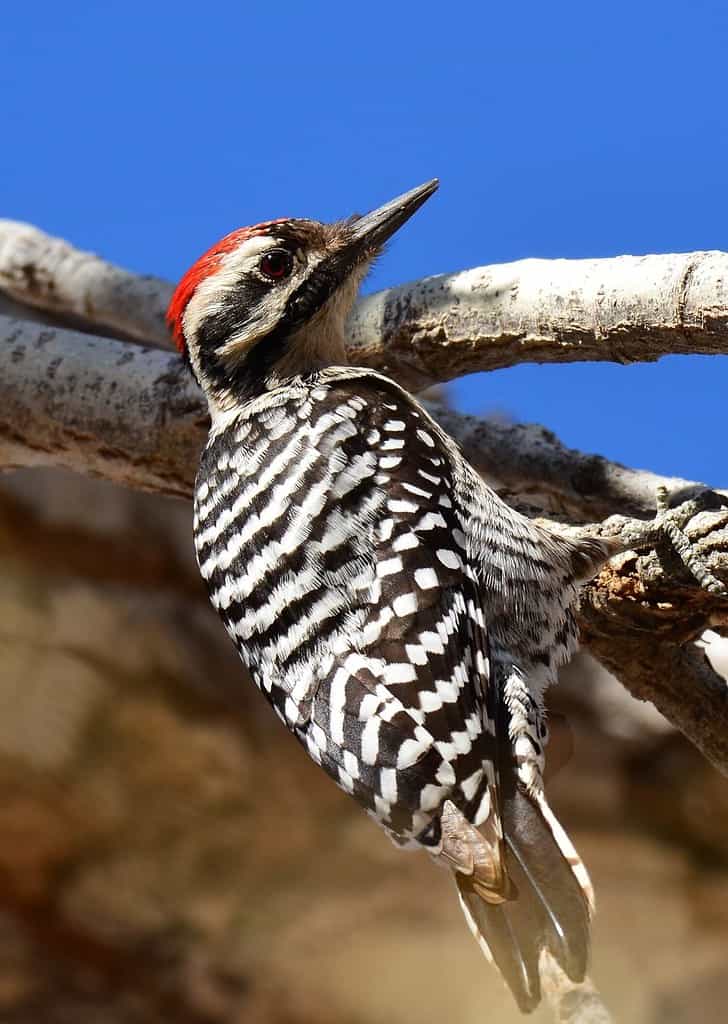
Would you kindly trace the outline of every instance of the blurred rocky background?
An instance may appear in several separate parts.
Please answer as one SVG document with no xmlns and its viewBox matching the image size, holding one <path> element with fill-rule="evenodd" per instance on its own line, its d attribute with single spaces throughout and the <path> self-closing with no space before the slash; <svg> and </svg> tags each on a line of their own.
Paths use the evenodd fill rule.
<svg viewBox="0 0 728 1024">
<path fill-rule="evenodd" d="M 449 879 L 423 856 L 399 851 L 303 754 L 249 682 L 204 594 L 192 557 L 190 504 L 130 492 L 55 471 L 22 471 L 0 479 L 0 1020 L 6 1024 L 388 1024 L 516 1022 L 512 1000 L 467 933 Z M 579 657 L 553 695 L 552 763 L 563 763 L 549 783 L 552 802 L 590 868 L 598 899 L 592 974 L 616 1020 L 627 1024 L 724 1021 L 728 982 L 724 964 L 728 930 L 728 785 L 648 706 L 636 703 L 586 656 Z"/>
</svg>

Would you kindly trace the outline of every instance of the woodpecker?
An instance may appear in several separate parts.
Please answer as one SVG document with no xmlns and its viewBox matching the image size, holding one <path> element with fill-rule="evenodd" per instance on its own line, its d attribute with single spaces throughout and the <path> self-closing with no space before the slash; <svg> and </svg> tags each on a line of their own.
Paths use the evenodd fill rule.
<svg viewBox="0 0 728 1024">
<path fill-rule="evenodd" d="M 523 1011 L 533 1010 L 540 1001 L 539 958 L 546 949 L 575 982 L 586 975 L 593 896 L 586 869 L 544 797 L 545 691 L 576 647 L 574 609 L 578 588 L 612 553 L 608 540 L 572 540 L 551 534 L 500 501 L 418 401 L 387 375 L 348 364 L 343 329 L 361 282 L 386 241 L 435 192 L 435 179 L 364 215 L 329 224 L 305 219 L 276 219 L 231 232 L 202 256 L 182 278 L 169 305 L 168 322 L 178 346 L 207 398 L 212 424 L 197 476 L 194 501 L 194 540 L 198 564 L 213 603 L 257 686 L 315 761 L 371 814 L 397 844 L 423 848 L 453 873 L 466 919 L 485 954 L 496 963 Z"/>
</svg>

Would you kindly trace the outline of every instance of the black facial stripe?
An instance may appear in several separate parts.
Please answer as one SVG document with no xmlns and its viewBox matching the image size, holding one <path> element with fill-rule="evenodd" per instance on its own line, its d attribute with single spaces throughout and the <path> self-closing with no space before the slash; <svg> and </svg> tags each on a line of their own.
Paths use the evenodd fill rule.
<svg viewBox="0 0 728 1024">
<path fill-rule="evenodd" d="M 287 299 L 282 315 L 271 331 L 258 341 L 239 363 L 229 362 L 220 356 L 220 350 L 236 334 L 245 329 L 247 313 L 257 307 L 266 294 L 282 284 L 253 274 L 246 275 L 226 298 L 223 308 L 205 317 L 198 327 L 199 362 L 201 373 L 217 389 L 231 389 L 238 395 L 259 393 L 274 367 L 286 352 L 290 336 L 312 318 L 323 306 L 355 268 L 356 263 L 345 250 L 338 256 L 331 254 L 309 272 Z M 299 242 L 279 239 L 279 248 L 288 248 L 292 255 Z"/>
<path fill-rule="evenodd" d="M 282 316 L 271 332 L 255 347 L 254 351 L 263 345 L 277 350 L 276 360 L 286 351 L 288 340 L 292 334 L 310 320 L 325 304 L 355 268 L 356 264 L 342 255 L 340 261 L 329 255 L 319 264 L 310 271 L 288 298 Z"/>
<path fill-rule="evenodd" d="M 248 312 L 258 305 L 274 283 L 249 275 L 241 280 L 221 308 L 205 317 L 198 326 L 197 337 L 199 348 L 199 361 L 201 373 L 218 389 L 227 389 L 232 386 L 245 385 L 247 378 L 266 373 L 268 369 L 281 355 L 282 351 L 274 346 L 270 348 L 256 345 L 244 361 L 245 373 L 241 367 L 233 367 L 221 358 L 219 350 L 235 335 L 244 329 Z"/>
<path fill-rule="evenodd" d="M 197 336 L 201 351 L 213 353 L 227 343 L 233 335 L 243 327 L 247 319 L 247 312 L 257 306 L 272 286 L 271 282 L 250 275 L 239 281 L 235 288 L 234 294 L 228 296 L 222 307 L 204 317 L 198 327 Z"/>
</svg>

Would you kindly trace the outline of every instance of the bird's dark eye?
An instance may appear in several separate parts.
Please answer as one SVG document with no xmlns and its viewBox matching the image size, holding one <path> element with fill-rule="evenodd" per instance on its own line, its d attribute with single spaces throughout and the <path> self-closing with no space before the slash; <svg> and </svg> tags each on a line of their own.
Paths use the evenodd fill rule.
<svg viewBox="0 0 728 1024">
<path fill-rule="evenodd" d="M 290 274 L 292 267 L 292 258 L 289 252 L 284 249 L 271 251 L 262 255 L 259 262 L 259 268 L 261 273 L 266 277 L 272 280 L 280 280 L 285 278 Z"/>
</svg>

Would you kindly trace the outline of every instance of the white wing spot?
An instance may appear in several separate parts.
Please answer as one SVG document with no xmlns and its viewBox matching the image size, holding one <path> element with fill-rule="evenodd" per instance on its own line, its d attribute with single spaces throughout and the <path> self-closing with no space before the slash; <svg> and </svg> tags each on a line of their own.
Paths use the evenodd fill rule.
<svg viewBox="0 0 728 1024">
<path fill-rule="evenodd" d="M 421 709 L 426 713 L 434 712 L 440 710 L 443 705 L 443 701 L 439 694 L 431 691 L 424 690 L 419 693 L 419 704 Z"/>
<path fill-rule="evenodd" d="M 429 499 L 432 497 L 432 493 L 413 484 L 405 482 L 403 484 L 403 488 L 410 493 Z"/>
<path fill-rule="evenodd" d="M 359 764 L 356 758 L 351 751 L 346 750 L 343 755 L 344 767 L 348 774 L 354 779 L 359 779 Z"/>
<path fill-rule="evenodd" d="M 425 665 L 428 661 L 427 653 L 422 646 L 415 644 L 405 644 L 405 650 L 408 660 L 414 665 Z"/>
<path fill-rule="evenodd" d="M 416 613 L 418 606 L 416 595 L 412 593 L 409 593 L 396 597 L 392 604 L 394 612 L 397 617 L 402 617 Z"/>
<path fill-rule="evenodd" d="M 430 811 L 436 809 L 439 805 L 443 796 L 447 794 L 447 788 L 442 786 L 432 784 L 428 784 L 423 787 L 420 796 L 420 808 L 424 811 Z"/>
<path fill-rule="evenodd" d="M 379 752 L 379 738 L 380 720 L 375 714 L 367 719 L 361 735 L 362 758 L 364 762 L 369 765 L 374 765 L 377 760 Z"/>
<path fill-rule="evenodd" d="M 430 530 L 437 527 L 447 528 L 447 524 L 441 513 L 426 512 L 416 524 L 414 530 Z"/>
<path fill-rule="evenodd" d="M 438 578 L 434 569 L 430 568 L 418 569 L 414 573 L 416 585 L 423 590 L 431 589 L 438 586 Z"/>
<path fill-rule="evenodd" d="M 343 767 L 339 766 L 338 770 L 339 782 L 341 786 L 347 793 L 352 794 L 353 792 L 353 780 Z"/>
<path fill-rule="evenodd" d="M 409 532 L 398 536 L 393 542 L 392 546 L 394 551 L 398 552 L 414 548 L 419 545 L 419 540 L 415 533 Z"/>
<path fill-rule="evenodd" d="M 435 632 L 429 631 L 425 631 L 418 636 L 421 644 L 428 652 L 436 654 L 442 654 L 444 651 L 444 647 L 440 638 Z"/>
<path fill-rule="evenodd" d="M 398 798 L 397 775 L 396 770 L 391 768 L 382 768 L 380 771 L 380 786 L 383 798 L 391 805 L 396 803 Z"/>
<path fill-rule="evenodd" d="M 439 679 L 435 681 L 437 693 L 440 699 L 441 703 L 456 703 L 460 697 L 458 685 L 453 680 Z"/>
<path fill-rule="evenodd" d="M 378 562 L 376 569 L 378 577 L 383 577 L 404 571 L 401 557 L 397 556 L 395 557 Z"/>
<path fill-rule="evenodd" d="M 390 511 L 394 513 L 415 513 L 419 511 L 419 506 L 413 502 L 397 499 L 391 499 L 387 501 L 387 506 Z"/>
<path fill-rule="evenodd" d="M 469 753 L 472 748 L 472 741 L 467 732 L 468 731 L 452 732 L 452 741 L 458 756 Z"/>
<path fill-rule="evenodd" d="M 483 779 L 483 769 L 479 768 L 471 775 L 460 783 L 460 787 L 467 801 L 469 801 L 473 799 Z"/>
<path fill-rule="evenodd" d="M 436 553 L 438 559 L 445 567 L 455 570 L 461 569 L 462 565 L 460 557 L 454 552 L 448 549 L 438 549 Z"/>
<path fill-rule="evenodd" d="M 375 816 L 386 822 L 389 821 L 391 808 L 389 804 L 381 797 L 375 794 L 374 798 L 375 812 Z"/>
<path fill-rule="evenodd" d="M 412 682 L 417 678 L 416 669 L 412 664 L 406 663 L 394 663 L 385 666 L 383 675 L 387 684 L 393 685 Z"/>
<path fill-rule="evenodd" d="M 484 792 L 478 808 L 475 814 L 474 822 L 477 826 L 481 824 L 489 817 L 491 810 L 491 799 L 490 790 L 486 789 Z"/>
<path fill-rule="evenodd" d="M 394 526 L 394 521 L 392 518 L 388 518 L 381 521 L 378 529 L 380 541 L 385 541 L 389 540 L 392 534 Z"/>
<path fill-rule="evenodd" d="M 431 483 L 438 486 L 441 482 L 441 477 L 429 473 L 421 469 L 417 470 L 419 476 Z"/>
<path fill-rule="evenodd" d="M 411 767 L 419 761 L 426 753 L 430 749 L 431 743 L 431 738 L 422 730 L 417 730 L 423 732 L 426 738 L 420 739 L 407 739 L 399 747 L 397 758 L 397 769 L 402 770 Z"/>
</svg>

